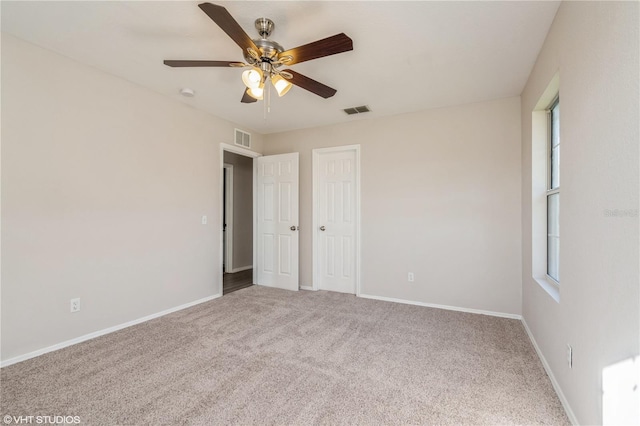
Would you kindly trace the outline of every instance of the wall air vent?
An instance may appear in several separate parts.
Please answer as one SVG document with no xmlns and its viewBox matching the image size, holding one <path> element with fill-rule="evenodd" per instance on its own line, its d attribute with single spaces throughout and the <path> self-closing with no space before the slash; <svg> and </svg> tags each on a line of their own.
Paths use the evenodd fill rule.
<svg viewBox="0 0 640 426">
<path fill-rule="evenodd" d="M 237 145 L 246 148 L 251 148 L 251 134 L 238 129 L 235 129 L 235 141 L 234 139 L 235 145 Z"/>
<path fill-rule="evenodd" d="M 347 108 L 343 110 L 346 114 L 350 115 L 362 113 L 370 112 L 370 110 L 368 106 L 357 106 L 359 107 L 355 107 Z"/>
</svg>

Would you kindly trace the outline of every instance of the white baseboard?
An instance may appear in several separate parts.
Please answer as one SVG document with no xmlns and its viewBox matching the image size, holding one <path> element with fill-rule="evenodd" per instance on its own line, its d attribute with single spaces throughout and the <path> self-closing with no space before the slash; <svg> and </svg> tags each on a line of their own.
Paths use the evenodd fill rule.
<svg viewBox="0 0 640 426">
<path fill-rule="evenodd" d="M 132 326 L 184 309 L 221 297 L 221 293 L 216 295 L 210 296 L 175 307 L 153 314 L 118 325 L 94 332 L 72 339 L 25 354 L 14 357 L 0 362 L 0 368 L 5 367 L 20 362 L 54 351 L 70 346 L 101 336 Z"/>
<path fill-rule="evenodd" d="M 526 331 L 531 342 L 535 349 L 538 356 L 541 361 L 546 372 L 559 399 L 570 421 L 574 425 L 580 425 L 568 402 L 548 363 L 545 358 L 539 347 L 524 318 L 521 319 L 522 323 Z"/>
<path fill-rule="evenodd" d="M 229 270 L 228 273 L 235 273 L 251 269 L 253 268 L 253 265 L 249 265 L 241 267 L 240 267 Z"/>
<path fill-rule="evenodd" d="M 517 314 L 513 314 L 489 311 L 467 308 L 458 307 L 413 301 L 380 296 L 368 295 L 360 293 L 359 297 L 371 299 L 406 304 L 420 306 L 442 309 L 456 311 L 500 317 L 514 319 L 522 320 L 522 316 Z"/>
<path fill-rule="evenodd" d="M 313 291 L 314 290 L 312 286 L 304 286 L 300 285 L 299 288 L 301 290 Z"/>
</svg>

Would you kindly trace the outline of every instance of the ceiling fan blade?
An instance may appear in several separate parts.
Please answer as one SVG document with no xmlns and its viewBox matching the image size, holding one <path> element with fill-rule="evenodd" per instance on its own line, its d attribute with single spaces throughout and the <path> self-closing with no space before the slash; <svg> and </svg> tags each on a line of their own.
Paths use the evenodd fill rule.
<svg viewBox="0 0 640 426">
<path fill-rule="evenodd" d="M 163 60 L 164 64 L 171 67 L 229 67 L 242 66 L 245 64 L 235 61 L 220 61 L 198 60 Z"/>
<path fill-rule="evenodd" d="M 288 61 L 282 61 L 287 65 L 291 65 L 302 62 L 353 50 L 353 41 L 343 33 L 342 33 L 285 51 L 279 54 L 279 58 L 284 58 L 288 56 L 292 56 L 292 59 Z"/>
<path fill-rule="evenodd" d="M 246 90 L 245 89 L 243 96 L 241 100 L 242 103 L 252 103 L 257 102 L 257 99 L 254 98 L 248 94 Z"/>
<path fill-rule="evenodd" d="M 230 38 L 241 47 L 244 53 L 250 48 L 257 52 L 260 52 L 258 48 L 250 37 L 246 33 L 233 17 L 229 13 L 224 7 L 208 3 L 202 3 L 198 5 Z"/>
<path fill-rule="evenodd" d="M 292 75 L 292 78 L 287 81 L 291 82 L 291 83 L 302 88 L 320 96 L 326 99 L 333 96 L 338 91 L 332 88 L 312 79 L 294 71 L 289 69 L 283 71 Z"/>
</svg>

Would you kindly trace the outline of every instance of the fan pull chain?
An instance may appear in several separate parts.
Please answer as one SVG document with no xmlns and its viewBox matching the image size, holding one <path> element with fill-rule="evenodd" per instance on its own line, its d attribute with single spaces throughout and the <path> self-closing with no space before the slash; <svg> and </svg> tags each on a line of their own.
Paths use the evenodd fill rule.
<svg viewBox="0 0 640 426">
<path fill-rule="evenodd" d="M 267 116 L 267 114 L 270 113 L 270 103 L 271 95 L 270 93 L 271 89 L 270 78 L 265 79 L 265 89 L 263 93 L 263 104 L 264 102 L 263 111 L 263 118 L 266 122 Z"/>
<path fill-rule="evenodd" d="M 272 83 L 271 85 L 271 80 L 269 77 L 269 82 L 267 90 L 267 113 L 270 113 L 270 106 L 271 95 L 271 91 Z"/>
</svg>

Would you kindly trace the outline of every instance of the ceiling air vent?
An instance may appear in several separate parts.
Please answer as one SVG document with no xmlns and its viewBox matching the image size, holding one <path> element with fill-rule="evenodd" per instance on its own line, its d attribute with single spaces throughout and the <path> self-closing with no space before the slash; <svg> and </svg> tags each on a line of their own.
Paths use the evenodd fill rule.
<svg viewBox="0 0 640 426">
<path fill-rule="evenodd" d="M 241 146 L 245 148 L 251 148 L 251 134 L 238 129 L 235 129 L 235 144 L 239 146 Z"/>
<path fill-rule="evenodd" d="M 368 106 L 359 106 L 357 107 L 347 108 L 343 110 L 346 114 L 350 115 L 362 113 L 370 112 L 370 110 Z"/>
</svg>

